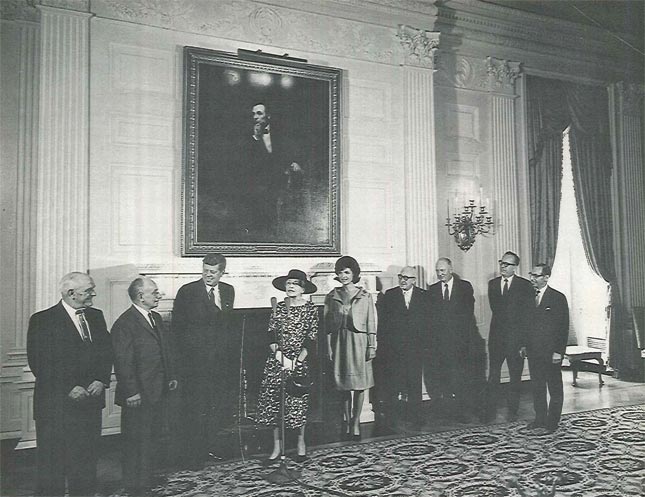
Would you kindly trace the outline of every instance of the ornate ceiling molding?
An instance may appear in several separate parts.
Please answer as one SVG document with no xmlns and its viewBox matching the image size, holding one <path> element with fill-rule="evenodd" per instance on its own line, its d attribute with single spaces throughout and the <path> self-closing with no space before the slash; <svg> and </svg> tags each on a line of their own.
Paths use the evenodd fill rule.
<svg viewBox="0 0 645 497">
<path fill-rule="evenodd" d="M 410 65 L 435 69 L 436 63 L 436 52 L 438 48 L 440 34 L 423 30 L 416 29 L 405 25 L 400 25 L 396 36 L 399 40 L 404 50 L 405 65 Z"/>
<path fill-rule="evenodd" d="M 227 1 L 195 0 L 92 0 L 92 10 L 99 17 L 113 19 L 234 40 L 247 44 L 269 45 L 268 50 L 277 47 L 293 52 L 295 46 L 300 53 L 315 53 L 366 60 L 389 64 L 399 64 L 401 50 L 394 37 L 395 30 L 392 28 L 315 13 L 246 0 Z"/>
<path fill-rule="evenodd" d="M 605 30 L 595 27 L 552 18 L 499 6 L 476 0 L 443 0 L 439 6 L 436 29 L 445 34 L 441 53 L 450 50 L 451 44 L 461 50 L 483 49 L 482 44 L 508 48 L 508 56 L 521 58 L 526 61 L 542 59 L 555 63 L 559 60 L 566 64 L 573 62 L 579 66 L 585 63 L 588 67 L 602 65 L 605 72 L 620 73 L 633 64 L 634 56 L 625 46 L 613 37 Z M 531 52 L 532 57 L 519 52 Z M 642 65 L 642 57 L 636 64 Z"/>
</svg>

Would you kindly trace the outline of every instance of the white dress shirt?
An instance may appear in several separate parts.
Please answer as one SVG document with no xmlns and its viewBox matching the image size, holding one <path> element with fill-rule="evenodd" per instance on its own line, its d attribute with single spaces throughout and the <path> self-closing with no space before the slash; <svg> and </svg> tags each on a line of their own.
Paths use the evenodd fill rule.
<svg viewBox="0 0 645 497">
<path fill-rule="evenodd" d="M 509 282 L 508 283 L 508 287 L 509 291 L 510 289 L 514 275 L 512 275 L 505 280 L 505 278 L 503 277 L 501 278 L 500 285 L 500 291 L 503 296 L 504 294 L 504 285 L 506 281 Z"/>
<path fill-rule="evenodd" d="M 64 308 L 70 317 L 76 328 L 80 336 L 83 340 L 83 333 L 79 317 L 76 313 L 78 309 L 72 307 L 63 300 L 61 300 Z M 85 319 L 87 325 L 90 341 L 92 336 L 90 327 L 89 322 Z"/>
</svg>

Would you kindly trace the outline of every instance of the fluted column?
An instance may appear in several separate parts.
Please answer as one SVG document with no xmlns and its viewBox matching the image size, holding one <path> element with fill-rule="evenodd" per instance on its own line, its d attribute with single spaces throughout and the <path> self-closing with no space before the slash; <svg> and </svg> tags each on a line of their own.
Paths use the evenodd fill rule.
<svg viewBox="0 0 645 497">
<path fill-rule="evenodd" d="M 88 267 L 88 224 L 89 220 L 88 177 L 89 42 L 89 13 L 41 6 L 40 113 L 37 182 L 37 202 L 38 208 L 37 225 L 36 290 L 35 307 L 40 309 L 50 305 L 58 298 L 57 283 L 62 275 L 72 270 L 85 271 Z"/>
<path fill-rule="evenodd" d="M 496 237 L 495 235 L 496 253 L 500 254 L 507 250 L 512 250 L 520 254 L 521 242 L 521 235 L 519 219 L 518 176 L 516 141 L 516 122 L 514 106 L 515 92 L 515 81 L 520 73 L 520 63 L 487 57 L 488 88 L 491 95 L 491 127 L 492 165 L 494 181 L 494 197 L 495 201 L 494 210 Z"/>
<path fill-rule="evenodd" d="M 39 93 L 39 57 L 40 47 L 39 26 L 35 23 L 22 23 L 20 36 L 19 113 L 18 132 L 16 211 L 16 229 L 15 342 L 15 351 L 19 354 L 24 353 L 26 346 L 26 335 L 28 319 L 33 310 L 33 297 L 35 289 L 35 260 L 36 220 L 37 210 L 35 194 L 37 186 L 37 167 L 38 145 L 37 136 Z"/>
<path fill-rule="evenodd" d="M 628 308 L 645 305 L 645 213 L 643 209 L 643 198 L 645 198 L 645 179 L 643 159 L 643 142 L 642 115 L 644 88 L 639 85 L 620 82 L 614 86 L 613 98 L 616 154 L 616 180 L 614 196 L 618 203 L 617 216 L 614 217 L 614 228 L 617 232 L 617 238 L 620 242 L 620 248 L 616 250 L 617 268 L 623 303 Z"/>
<path fill-rule="evenodd" d="M 436 160 L 434 87 L 435 55 L 439 42 L 439 33 L 435 33 L 416 29 L 401 25 L 397 35 L 405 52 L 405 62 L 403 67 L 405 82 L 405 180 L 406 202 L 406 263 L 420 266 L 418 284 L 424 288 L 438 255 L 438 243 L 437 239 L 438 217 L 436 198 Z"/>
</svg>

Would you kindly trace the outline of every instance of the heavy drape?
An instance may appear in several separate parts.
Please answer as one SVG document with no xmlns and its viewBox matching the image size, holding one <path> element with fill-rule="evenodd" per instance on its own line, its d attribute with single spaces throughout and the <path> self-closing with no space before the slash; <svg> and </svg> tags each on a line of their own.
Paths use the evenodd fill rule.
<svg viewBox="0 0 645 497">
<path fill-rule="evenodd" d="M 533 260 L 552 263 L 555 256 L 560 205 L 562 158 L 562 132 L 570 125 L 571 159 L 578 216 L 585 252 L 591 268 L 611 285 L 612 320 L 609 341 L 609 355 L 612 366 L 619 370 L 628 353 L 625 342 L 617 326 L 620 320 L 616 314 L 620 309 L 617 288 L 613 241 L 611 184 L 612 164 L 608 108 L 608 96 L 605 88 L 568 83 L 536 77 L 527 77 L 527 112 L 532 250 Z"/>
<path fill-rule="evenodd" d="M 623 314 L 617 285 L 614 252 L 613 220 L 611 191 L 612 161 L 609 122 L 607 89 L 580 85 L 566 84 L 566 90 L 568 109 L 571 120 L 570 138 L 571 144 L 571 157 L 577 209 L 585 253 L 592 269 L 610 284 L 612 318 L 610 323 L 609 346 L 609 361 L 612 367 L 618 371 L 629 369 L 630 365 L 629 354 L 629 343 L 622 328 Z"/>
<path fill-rule="evenodd" d="M 527 82 L 527 112 L 529 167 L 530 205 L 532 244 L 532 260 L 536 262 L 545 262 L 552 264 L 555 257 L 559 221 L 562 174 L 562 134 L 569 122 L 563 82 L 534 77 L 528 77 Z"/>
</svg>

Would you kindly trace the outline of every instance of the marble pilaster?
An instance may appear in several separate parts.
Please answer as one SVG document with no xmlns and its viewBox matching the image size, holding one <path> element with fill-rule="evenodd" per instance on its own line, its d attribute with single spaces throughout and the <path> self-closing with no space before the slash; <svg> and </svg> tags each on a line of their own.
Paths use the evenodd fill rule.
<svg viewBox="0 0 645 497">
<path fill-rule="evenodd" d="M 494 194 L 494 209 L 492 213 L 495 221 L 495 242 L 497 255 L 509 250 L 521 253 L 521 234 L 519 218 L 518 178 L 516 134 L 516 116 L 513 102 L 516 97 L 515 82 L 520 73 L 520 63 L 487 57 L 488 90 L 491 94 L 490 108 L 491 112 L 491 141 Z"/>
<path fill-rule="evenodd" d="M 645 305 L 645 213 L 643 209 L 643 199 L 645 195 L 645 179 L 643 159 L 643 139 L 642 116 L 644 89 L 641 85 L 620 82 L 615 84 L 613 93 L 616 155 L 616 168 L 614 197 L 618 204 L 617 214 L 614 218 L 614 229 L 621 246 L 616 252 L 619 283 L 623 304 L 628 308 Z"/>
<path fill-rule="evenodd" d="M 90 14 L 76 11 L 40 6 L 41 19 L 39 112 L 37 186 L 37 209 L 35 286 L 36 290 L 35 307 L 41 309 L 52 305 L 58 298 L 57 284 L 61 276 L 70 271 L 86 271 L 88 267 L 89 157 L 88 125 L 89 109 L 89 24 Z"/>
<path fill-rule="evenodd" d="M 38 117 L 40 30 L 37 23 L 21 23 L 20 46 L 19 106 L 18 137 L 16 211 L 16 269 L 15 331 L 14 353 L 23 356 L 26 349 L 26 336 L 29 316 L 34 311 L 32 307 L 35 288 L 35 277 L 34 265 L 36 250 L 35 244 L 36 234 L 36 214 L 37 210 L 35 194 L 37 183 L 37 167 L 38 141 L 37 137 Z"/>
<path fill-rule="evenodd" d="M 427 276 L 432 273 L 438 253 L 437 233 L 438 229 L 435 129 L 434 75 L 440 34 L 411 28 L 401 25 L 397 34 L 405 53 L 405 61 L 403 67 L 405 82 L 405 178 L 406 204 L 406 264 L 419 265 L 418 285 L 424 288 L 431 279 Z"/>
</svg>

